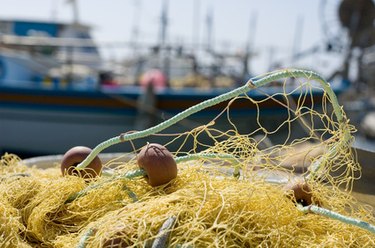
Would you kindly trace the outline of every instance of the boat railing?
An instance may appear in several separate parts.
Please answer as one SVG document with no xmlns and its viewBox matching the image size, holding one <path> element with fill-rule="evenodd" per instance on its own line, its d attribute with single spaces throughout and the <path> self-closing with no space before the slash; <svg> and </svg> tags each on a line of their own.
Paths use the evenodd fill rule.
<svg viewBox="0 0 375 248">
<path fill-rule="evenodd" d="M 5 34 L 0 34 L 0 43 L 5 45 L 24 46 L 39 46 L 62 47 L 91 47 L 96 48 L 97 46 L 93 40 L 89 38 L 61 38 L 41 36 L 20 36 Z"/>
</svg>

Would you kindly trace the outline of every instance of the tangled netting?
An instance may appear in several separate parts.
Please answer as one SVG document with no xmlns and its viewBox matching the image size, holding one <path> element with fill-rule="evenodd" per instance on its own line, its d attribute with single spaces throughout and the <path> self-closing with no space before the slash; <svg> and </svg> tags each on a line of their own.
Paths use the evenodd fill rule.
<svg viewBox="0 0 375 248">
<path fill-rule="evenodd" d="M 300 71 L 287 70 L 251 79 L 245 86 L 253 90 L 264 83 L 260 81 L 267 77 L 280 92 L 268 95 L 260 88 L 255 90 L 263 94 L 262 99 L 246 93 L 229 95 L 222 113 L 210 122 L 174 137 L 164 144 L 167 148 L 177 142 L 182 148 L 172 151 L 178 165 L 178 176 L 169 183 L 158 187 L 151 187 L 138 173 L 136 155 L 142 147 L 136 147 L 128 153 L 107 162 L 102 176 L 89 180 L 73 176 L 62 176 L 58 163 L 50 164 L 49 168 L 28 167 L 15 155 L 7 154 L 2 157 L 0 163 L 0 247 L 216 247 L 375 247 L 375 235 L 368 229 L 351 224 L 350 220 L 368 227 L 375 221 L 371 206 L 360 203 L 351 194 L 353 181 L 360 178 L 361 170 L 350 147 L 355 129 L 350 125 L 329 86 L 311 73 Z M 286 185 L 304 182 L 309 188 L 312 204 L 306 207 Z M 243 127 L 244 121 L 236 121 L 233 108 L 238 100 L 243 105 L 256 110 L 250 121 Z M 95 148 L 93 154 L 118 141 L 127 142 L 133 137 L 122 134 Z M 269 111 L 263 110 L 272 103 L 278 106 L 276 121 Z M 182 149 L 187 139 L 192 138 L 191 150 Z M 152 132 L 159 132 L 162 128 L 157 127 L 146 130 L 146 137 Z M 329 212 L 332 217 L 321 215 L 322 211 Z M 227 129 L 220 129 L 220 124 L 227 123 Z M 274 78 L 275 74 L 284 79 Z M 77 167 L 84 167 L 84 162 Z M 342 221 L 345 216 L 349 221 Z"/>
</svg>

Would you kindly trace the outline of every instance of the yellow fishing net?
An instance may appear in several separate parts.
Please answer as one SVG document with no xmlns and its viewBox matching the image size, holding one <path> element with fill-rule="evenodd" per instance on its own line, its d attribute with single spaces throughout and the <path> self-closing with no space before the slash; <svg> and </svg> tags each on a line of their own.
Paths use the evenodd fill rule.
<svg viewBox="0 0 375 248">
<path fill-rule="evenodd" d="M 285 186 L 296 181 L 307 183 L 313 204 L 342 215 L 369 223 L 375 223 L 375 219 L 370 206 L 358 202 L 351 194 L 353 181 L 360 178 L 361 170 L 350 147 L 352 141 L 351 134 L 355 129 L 350 125 L 341 109 L 343 119 L 339 121 L 333 110 L 331 97 L 312 79 L 295 77 L 293 89 L 289 89 L 291 78 L 276 82 L 271 86 L 283 91 L 269 94 L 261 89 L 255 90 L 263 96 L 248 94 L 235 97 L 225 103 L 221 113 L 215 119 L 175 137 L 166 135 L 170 141 L 164 144 L 167 148 L 179 143 L 179 148 L 172 151 L 178 163 L 178 176 L 168 184 L 153 188 L 141 177 L 130 177 L 120 176 L 138 169 L 136 155 L 142 147 L 136 147 L 123 156 L 131 158 L 124 161 L 122 156 L 105 163 L 104 170 L 111 169 L 112 175 L 106 175 L 90 180 L 72 176 L 62 176 L 58 163 L 51 163 L 49 170 L 26 166 L 16 155 L 6 154 L 0 159 L 0 247 L 220 247 L 375 247 L 375 235 L 368 230 L 311 212 L 301 211 L 301 202 Z M 234 106 L 240 103 L 243 109 L 253 109 L 247 116 L 253 121 L 246 123 L 235 115 Z M 278 106 L 277 112 L 270 113 L 270 106 Z M 319 98 L 316 92 L 322 92 Z"/>
</svg>

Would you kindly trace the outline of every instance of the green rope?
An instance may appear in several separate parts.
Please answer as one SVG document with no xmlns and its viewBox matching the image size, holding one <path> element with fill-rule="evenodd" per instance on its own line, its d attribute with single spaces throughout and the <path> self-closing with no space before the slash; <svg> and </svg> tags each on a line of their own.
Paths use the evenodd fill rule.
<svg viewBox="0 0 375 248">
<path fill-rule="evenodd" d="M 71 195 L 69 197 L 65 202 L 65 204 L 69 203 L 81 197 L 86 195 L 87 193 L 93 189 L 94 189 L 98 188 L 107 183 L 112 182 L 115 178 L 113 177 L 106 180 L 102 181 L 99 183 L 93 184 L 87 187 L 82 190 Z"/>
<path fill-rule="evenodd" d="M 169 119 L 155 126 L 142 131 L 127 134 L 123 134 L 119 135 L 101 143 L 95 147 L 86 159 L 79 164 L 76 168 L 81 169 L 85 168 L 100 152 L 110 146 L 126 141 L 137 139 L 151 135 L 159 132 L 169 127 L 191 115 L 209 107 L 213 106 L 220 103 L 247 92 L 249 89 L 248 83 L 246 85 L 229 92 L 216 97 L 205 101 L 193 106 Z"/>
<path fill-rule="evenodd" d="M 106 184 L 120 179 L 132 179 L 136 177 L 139 177 L 147 175 L 144 169 L 137 169 L 137 170 L 131 171 L 123 175 L 117 176 L 112 175 L 112 177 L 98 183 L 90 185 L 82 190 L 71 195 L 69 197 L 65 202 L 65 204 L 71 203 L 73 201 L 88 194 L 91 190 L 101 187 Z M 128 187 L 124 186 L 124 188 L 127 192 L 129 196 L 134 202 L 138 200 L 138 199 L 135 193 L 128 188 Z"/>
<path fill-rule="evenodd" d="M 125 174 L 120 176 L 119 178 L 130 179 L 138 177 L 146 176 L 147 175 L 145 170 L 141 168 L 139 169 L 138 169 L 126 172 Z"/>
<path fill-rule="evenodd" d="M 175 158 L 176 163 L 178 164 L 184 162 L 200 159 L 222 159 L 231 161 L 234 165 L 240 164 L 238 160 L 234 155 L 230 154 L 226 154 L 206 153 L 199 153 L 197 154 L 192 154 Z M 145 170 L 141 168 L 130 171 L 129 171 L 122 176 L 119 177 L 121 178 L 125 178 L 130 179 L 147 175 Z"/>
<path fill-rule="evenodd" d="M 303 207 L 299 205 L 299 210 L 300 210 L 305 213 L 312 212 L 329 218 L 338 220 L 344 223 L 354 225 L 364 229 L 371 232 L 371 233 L 375 234 L 375 226 L 370 224 L 370 223 L 356 219 L 342 215 L 340 214 L 324 208 L 313 205 Z"/>
<path fill-rule="evenodd" d="M 200 159 L 223 159 L 228 160 L 236 164 L 238 164 L 239 163 L 238 158 L 231 154 L 226 154 L 208 153 L 199 153 L 195 154 L 191 154 L 184 156 L 182 156 L 175 158 L 176 163 L 186 162 L 188 161 Z"/>
<path fill-rule="evenodd" d="M 290 77 L 303 77 L 311 80 L 315 80 L 321 84 L 324 90 L 330 98 L 333 106 L 333 110 L 339 123 L 343 130 L 345 142 L 340 143 L 345 144 L 350 137 L 349 131 L 345 129 L 343 121 L 344 119 L 341 108 L 338 103 L 336 96 L 330 87 L 330 84 L 325 81 L 319 74 L 311 71 L 295 69 L 288 69 L 286 70 L 276 71 L 260 78 L 256 77 L 248 81 L 245 85 L 226 93 L 202 102 L 183 111 L 170 119 L 167 120 L 160 124 L 145 130 L 132 133 L 124 134 L 114 137 L 103 142 L 96 146 L 85 160 L 80 163 L 77 167 L 79 169 L 83 169 L 103 150 L 110 146 L 126 141 L 128 141 L 148 136 L 159 132 L 167 128 L 193 114 L 207 108 L 228 100 L 245 93 L 251 90 L 265 85 L 271 82 Z M 315 166 L 316 170 L 319 170 L 321 166 L 325 166 L 323 162 L 320 166 Z M 333 155 L 341 146 L 331 151 Z"/>
<path fill-rule="evenodd" d="M 92 228 L 89 228 L 82 236 L 79 241 L 78 246 L 77 244 L 77 248 L 85 248 L 87 243 L 87 240 L 91 237 L 94 232 Z"/>
<path fill-rule="evenodd" d="M 86 195 L 90 191 L 100 187 L 107 183 L 120 179 L 133 179 L 138 177 L 142 177 L 147 175 L 145 170 L 141 168 L 129 171 L 122 175 L 118 175 L 116 176 L 111 174 L 111 178 L 109 178 L 99 183 L 93 184 L 80 191 L 73 194 L 65 201 L 65 204 L 70 203 L 75 200 Z M 204 153 L 197 153 L 199 154 L 194 154 L 178 157 L 175 160 L 177 164 L 183 162 L 204 158 L 209 159 L 213 159 L 217 158 L 229 160 L 236 165 L 239 164 L 238 159 L 234 156 L 230 154 L 226 154 Z M 128 192 L 129 197 L 131 197 L 134 201 L 138 201 L 136 194 L 125 186 L 124 185 L 124 189 Z"/>
<path fill-rule="evenodd" d="M 226 154 L 208 153 L 199 153 L 197 154 L 191 154 L 184 156 L 179 157 L 175 159 L 176 163 L 184 162 L 199 159 L 218 159 L 229 160 L 234 166 L 233 176 L 237 178 L 240 176 L 240 161 L 234 155 L 230 154 Z"/>
</svg>

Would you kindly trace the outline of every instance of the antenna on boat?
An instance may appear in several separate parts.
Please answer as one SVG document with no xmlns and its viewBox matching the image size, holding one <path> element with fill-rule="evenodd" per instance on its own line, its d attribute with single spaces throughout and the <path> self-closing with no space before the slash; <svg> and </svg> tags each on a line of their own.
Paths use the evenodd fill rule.
<svg viewBox="0 0 375 248">
<path fill-rule="evenodd" d="M 160 27 L 159 46 L 158 51 L 161 52 L 161 60 L 163 61 L 162 70 L 164 74 L 166 77 L 167 85 L 169 85 L 170 64 L 170 57 L 169 59 L 170 53 L 170 47 L 168 47 L 166 43 L 167 39 L 167 35 L 168 17 L 168 8 L 169 0 L 164 0 L 163 3 L 161 11 L 160 22 Z M 160 57 L 160 52 L 159 55 Z"/>
<path fill-rule="evenodd" d="M 248 33 L 247 40 L 245 48 L 245 53 L 243 59 L 243 68 L 242 77 L 244 78 L 248 77 L 250 73 L 249 64 L 249 59 L 252 55 L 254 48 L 254 42 L 256 35 L 255 36 L 257 21 L 257 12 L 253 12 L 250 19 Z"/>
<path fill-rule="evenodd" d="M 200 0 L 194 0 L 193 5 L 193 18 L 192 43 L 197 49 L 199 49 L 200 41 Z"/>
<path fill-rule="evenodd" d="M 58 10 L 57 1 L 52 1 L 51 12 L 51 19 L 55 21 L 57 20 L 58 12 Z"/>
<path fill-rule="evenodd" d="M 67 0 L 67 3 L 71 4 L 73 12 L 73 23 L 77 24 L 78 22 L 79 24 L 79 14 L 77 0 Z"/>
<path fill-rule="evenodd" d="M 168 17 L 168 5 L 169 1 L 168 0 L 164 0 L 163 2 L 162 11 L 160 18 L 160 32 L 159 41 L 161 46 L 165 46 L 166 42 L 167 35 Z"/>
<path fill-rule="evenodd" d="M 300 51 L 299 52 L 300 48 L 302 39 L 303 25 L 304 17 L 299 15 L 296 21 L 295 31 L 294 36 L 294 40 L 292 50 L 292 59 L 295 59 Z"/>
<path fill-rule="evenodd" d="M 135 54 L 137 54 L 138 50 L 139 29 L 140 22 L 141 10 L 142 5 L 141 0 L 135 0 L 136 1 L 133 1 L 134 5 L 133 28 L 132 26 L 131 36 L 131 45 Z"/>
<path fill-rule="evenodd" d="M 206 21 L 207 35 L 206 39 L 207 38 L 206 50 L 209 52 L 212 52 L 213 48 L 212 49 L 213 45 L 213 9 L 214 8 L 210 7 L 207 12 L 206 15 Z"/>
</svg>

